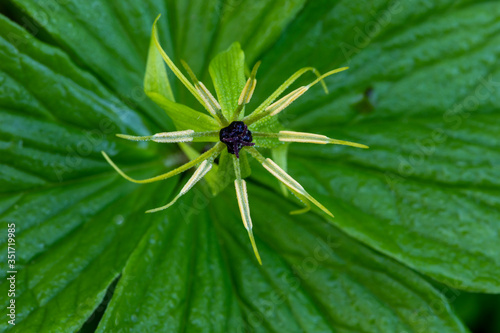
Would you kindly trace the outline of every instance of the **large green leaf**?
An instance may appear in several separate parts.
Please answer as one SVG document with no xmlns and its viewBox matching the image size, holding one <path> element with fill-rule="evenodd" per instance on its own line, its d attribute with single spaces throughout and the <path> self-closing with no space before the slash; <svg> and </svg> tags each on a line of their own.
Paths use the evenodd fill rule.
<svg viewBox="0 0 500 333">
<path fill-rule="evenodd" d="M 422 274 L 457 288 L 499 293 L 499 198 L 498 111 L 499 5 L 493 2 L 451 1 L 371 1 L 174 1 L 154 0 L 143 2 L 9 0 L 10 15 L 26 29 L 0 15 L 0 222 L 16 224 L 17 260 L 16 327 L 1 322 L 0 331 L 39 332 L 75 332 L 93 315 L 113 281 L 119 281 L 97 330 L 151 332 L 159 331 L 456 332 L 467 331 L 449 308 L 447 289 L 434 289 Z M 316 86 L 283 113 L 282 122 L 290 129 L 314 132 L 371 145 L 370 151 L 344 147 L 290 145 L 289 173 L 336 215 L 331 221 L 313 212 L 298 217 L 287 213 L 297 208 L 292 197 L 283 200 L 277 183 L 255 162 L 249 184 L 254 232 L 265 265 L 257 265 L 239 215 L 235 195 L 230 187 L 214 200 L 202 183 L 167 211 L 144 215 L 145 210 L 165 204 L 179 189 L 179 177 L 151 185 L 133 185 L 118 177 L 99 155 L 102 149 L 135 178 L 144 178 L 174 167 L 187 159 L 174 145 L 127 142 L 114 137 L 115 133 L 146 135 L 173 128 L 170 118 L 142 94 L 151 26 L 158 13 L 164 14 L 158 24 L 162 45 L 176 63 L 183 58 L 206 84 L 210 59 L 236 41 L 241 44 L 250 68 L 257 59 L 263 59 L 252 104 L 247 105 L 247 113 L 301 66 L 315 66 L 323 72 L 348 63 L 352 69 L 327 79 L 331 94 L 326 95 Z M 175 100 L 197 111 L 200 106 L 168 71 Z M 2 289 L 7 290 L 6 268 L 0 273 Z M 1 233 L 0 246 L 6 254 L 7 233 Z M 453 113 L 457 104 L 467 105 L 462 112 Z M 0 304 L 8 305 L 7 293 L 2 293 Z M 480 100 L 477 106 L 470 105 L 472 96 Z M 378 20 L 381 29 L 370 32 Z"/>
<path fill-rule="evenodd" d="M 99 152 L 104 149 L 115 155 L 118 151 L 124 151 L 120 158 L 133 157 L 136 161 L 144 158 L 144 152 L 108 138 L 117 132 L 148 133 L 147 124 L 90 75 L 76 68 L 64 53 L 37 41 L 28 33 L 1 16 L 0 21 L 0 73 L 3 84 L 0 88 L 0 126 L 2 153 L 1 163 L 5 171 L 1 177 L 3 193 L 14 189 L 17 183 L 24 189 L 30 184 L 35 186 L 45 183 L 44 180 L 56 183 L 105 170 L 107 166 L 103 162 Z M 136 151 L 129 153 L 125 151 L 127 147 Z"/>
<path fill-rule="evenodd" d="M 29 24 L 23 23 L 33 34 L 38 34 L 42 31 L 47 31 L 50 35 L 51 41 L 55 42 L 64 50 L 113 90 L 118 98 L 125 104 L 143 112 L 166 129 L 171 123 L 165 113 L 147 98 L 143 92 L 144 65 L 146 60 L 152 23 L 155 17 L 160 13 L 168 14 L 164 1 L 151 1 L 149 6 L 142 5 L 134 1 L 121 1 L 113 5 L 108 1 L 43 1 L 30 0 L 26 1 L 12 1 L 13 4 L 32 17 L 34 22 Z M 162 35 L 170 35 L 166 17 L 159 25 Z M 165 42 L 166 49 L 171 50 L 171 42 Z"/>
<path fill-rule="evenodd" d="M 451 10 L 437 18 L 395 29 L 395 25 L 408 15 L 410 9 L 403 6 L 392 17 L 390 25 L 350 58 L 351 69 L 338 78 L 328 79 L 332 93 L 325 97 L 319 88 L 312 92 L 290 109 L 285 119 L 289 127 L 364 143 L 371 147 L 369 151 L 332 147 L 292 146 L 292 161 L 301 161 L 289 172 L 302 175 L 298 178 L 337 216 L 331 221 L 356 238 L 430 276 L 459 288 L 478 291 L 500 292 L 500 244 L 496 241 L 500 228 L 500 216 L 497 209 L 500 184 L 498 125 L 500 73 L 496 67 L 499 56 L 500 6 L 496 3 L 475 4 Z M 335 35 L 337 30 L 338 10 L 332 10 L 326 24 L 332 26 L 332 31 L 299 30 L 309 38 Z M 333 45 L 321 43 L 326 53 L 347 43 L 354 47 L 357 43 L 350 36 Z M 457 23 L 465 27 L 472 27 L 457 34 L 454 28 Z M 287 63 L 282 60 L 271 71 L 278 70 Z M 305 45 L 298 53 L 313 49 Z M 360 108 L 367 103 L 375 110 Z M 346 59 L 337 59 L 337 67 Z M 295 34 L 284 38 L 300 38 Z M 369 98 L 363 95 L 369 89 Z M 270 65 L 265 60 L 262 67 Z M 329 62 L 326 57 L 320 63 Z"/>
<path fill-rule="evenodd" d="M 236 201 L 231 189 L 208 205 L 208 200 L 191 210 L 174 209 L 168 217 L 151 228 L 130 258 L 116 289 L 117 296 L 112 301 L 99 328 L 98 332 L 133 331 L 242 332 L 248 330 L 259 332 L 356 332 L 364 331 L 397 332 L 460 332 L 465 330 L 460 323 L 450 317 L 446 300 L 419 276 L 394 261 L 376 253 L 348 237 L 312 214 L 291 218 L 287 211 L 294 207 L 265 190 L 250 191 L 251 202 L 260 251 L 264 258 L 264 267 L 255 262 L 240 220 L 239 207 L 227 203 Z M 197 199 L 198 193 L 182 200 L 190 207 Z"/>
<path fill-rule="evenodd" d="M 16 223 L 17 267 L 17 277 L 16 300 L 17 316 L 15 332 L 68 332 L 78 330 L 102 300 L 108 286 L 120 273 L 132 250 L 149 226 L 153 217 L 143 215 L 144 210 L 153 207 L 163 201 L 154 200 L 154 191 L 159 191 L 158 187 L 138 190 L 133 192 L 134 185 L 126 184 L 120 178 L 106 176 L 91 180 L 87 179 L 55 188 L 36 190 L 19 198 L 1 216 L 2 223 Z M 8 290 L 5 270 L 2 274 L 2 288 Z M 0 325 L 0 331 L 6 331 L 10 326 L 4 320 Z M 1 300 L 2 306 L 6 308 L 8 300 L 4 295 Z M 164 184 L 160 193 L 167 193 L 171 185 L 166 188 Z M 6 253 L 6 243 L 4 238 L 1 245 L 2 250 Z"/>
<path fill-rule="evenodd" d="M 2 139 L 0 212 L 2 225 L 15 224 L 17 282 L 16 287 L 16 330 L 20 332 L 53 332 L 78 330 L 99 304 L 108 286 L 120 273 L 128 256 L 149 225 L 142 211 L 155 205 L 154 187 L 133 192 L 136 186 L 125 183 L 115 175 L 98 173 L 111 170 L 103 161 L 99 151 L 104 149 L 114 155 L 120 152 L 120 162 L 141 161 L 151 157 L 152 153 L 116 141 L 111 135 L 118 131 L 147 132 L 144 121 L 124 105 L 89 74 L 77 69 L 62 52 L 36 41 L 33 37 L 0 15 L 0 77 L 6 84 L 0 87 L 0 134 Z M 1 273 L 3 289 L 8 290 L 7 273 L 5 269 Z M 7 238 L 1 237 L 0 248 L 7 254 Z M 0 330 L 4 331 L 12 327 L 3 320 Z M 172 183 L 159 193 L 168 193 L 176 182 Z M 9 299 L 4 296 L 1 300 L 2 306 L 7 307 Z M 74 314 L 55 320 L 61 313 Z M 143 171 L 138 176 L 150 175 Z"/>
</svg>

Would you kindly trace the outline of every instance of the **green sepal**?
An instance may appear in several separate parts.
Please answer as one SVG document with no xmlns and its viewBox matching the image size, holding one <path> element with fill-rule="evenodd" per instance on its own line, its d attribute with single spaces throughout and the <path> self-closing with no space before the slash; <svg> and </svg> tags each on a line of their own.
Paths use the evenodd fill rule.
<svg viewBox="0 0 500 333">
<path fill-rule="evenodd" d="M 279 123 L 278 117 L 268 117 L 257 122 L 249 126 L 250 131 L 254 132 L 277 133 L 285 128 Z M 256 143 L 256 147 L 267 148 L 271 148 L 269 149 L 280 147 L 285 143 L 279 141 L 275 138 L 254 137 L 252 141 Z"/>
<path fill-rule="evenodd" d="M 172 91 L 164 61 L 156 46 L 154 41 L 154 37 L 152 35 L 150 42 L 147 61 L 145 74 L 144 79 L 144 92 L 149 96 L 150 93 L 156 93 L 161 95 L 175 103 L 175 98 Z"/>
<path fill-rule="evenodd" d="M 211 117 L 206 114 L 196 111 L 184 105 L 176 103 L 172 91 L 164 61 L 155 43 L 154 34 L 152 34 L 149 49 L 145 75 L 144 80 L 144 91 L 147 96 L 164 110 L 173 121 L 177 130 L 182 130 L 191 129 L 197 131 L 207 131 L 219 129 L 217 122 Z"/>
<path fill-rule="evenodd" d="M 235 111 L 238 105 L 238 99 L 245 85 L 245 57 L 239 43 L 235 42 L 227 50 L 220 53 L 210 62 L 209 71 L 212 78 L 222 112 L 225 117 L 230 121 L 232 120 Z"/>
<path fill-rule="evenodd" d="M 203 113 L 194 110 L 182 104 L 176 103 L 157 93 L 149 93 L 148 97 L 166 111 L 166 112 L 173 121 L 177 130 L 184 130 L 191 129 L 197 132 L 220 130 L 220 129 L 216 121 L 211 117 Z"/>
</svg>

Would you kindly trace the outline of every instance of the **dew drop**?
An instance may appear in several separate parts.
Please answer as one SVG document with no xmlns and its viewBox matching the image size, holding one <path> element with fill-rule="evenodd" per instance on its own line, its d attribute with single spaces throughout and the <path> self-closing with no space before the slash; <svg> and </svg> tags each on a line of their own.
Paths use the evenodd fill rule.
<svg viewBox="0 0 500 333">
<path fill-rule="evenodd" d="M 119 225 L 123 224 L 124 220 L 124 217 L 121 215 L 117 215 L 113 218 L 113 222 L 117 225 Z"/>
</svg>

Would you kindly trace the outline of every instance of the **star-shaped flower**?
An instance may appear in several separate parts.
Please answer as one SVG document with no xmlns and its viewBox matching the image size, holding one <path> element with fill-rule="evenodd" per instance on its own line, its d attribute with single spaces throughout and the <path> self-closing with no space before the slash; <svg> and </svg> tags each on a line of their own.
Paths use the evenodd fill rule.
<svg viewBox="0 0 500 333">
<path fill-rule="evenodd" d="M 332 213 L 314 198 L 279 165 L 269 158 L 264 157 L 256 148 L 262 147 L 267 148 L 291 142 L 347 145 L 360 148 L 369 148 L 361 144 L 329 138 L 323 135 L 282 130 L 277 132 L 264 131 L 258 129 L 266 128 L 265 124 L 270 122 L 271 118 L 276 116 L 313 86 L 321 82 L 327 93 L 323 79 L 329 76 L 347 69 L 347 67 L 336 69 L 321 75 L 313 68 L 303 68 L 295 73 L 254 110 L 248 116 L 244 116 L 245 107 L 250 101 L 257 85 L 256 73 L 261 62 L 257 62 L 245 83 L 237 101 L 225 101 L 225 110 L 203 83 L 197 79 L 194 73 L 185 62 L 181 62 L 191 78 L 192 84 L 177 67 L 162 48 L 158 40 L 156 25 L 159 15 L 152 28 L 152 39 L 145 82 L 145 91 L 155 102 L 164 107 L 179 128 L 190 125 L 199 128 L 214 128 L 214 130 L 203 131 L 192 129 L 184 129 L 179 131 L 158 133 L 150 136 L 136 136 L 117 134 L 120 138 L 138 141 L 152 141 L 161 143 L 216 142 L 214 146 L 185 164 L 171 171 L 158 176 L 142 180 L 133 179 L 119 169 L 104 151 L 102 153 L 111 166 L 124 178 L 134 183 L 149 183 L 169 178 L 196 166 L 196 170 L 175 198 L 166 205 L 146 211 L 151 213 L 166 209 L 173 205 L 181 196 L 185 194 L 214 167 L 216 158 L 225 150 L 231 155 L 235 178 L 234 183 L 239 207 L 243 222 L 249 236 L 256 258 L 262 264 L 253 236 L 246 182 L 243 178 L 240 158 L 241 152 L 247 152 L 275 177 L 307 207 L 290 213 L 295 214 L 304 213 L 310 209 L 309 201 L 333 218 Z M 161 58 L 190 92 L 211 115 L 213 120 L 206 116 L 185 106 L 175 103 L 163 64 L 160 66 L 158 62 Z M 298 88 L 278 99 L 289 86 L 305 73 L 310 71 L 317 75 L 317 79 L 307 85 Z M 215 73 L 213 77 L 216 90 L 225 88 L 224 84 L 220 84 L 220 80 Z M 227 81 L 228 89 L 235 87 Z M 228 96 L 222 92 L 217 91 L 218 95 Z M 185 113 L 185 117 L 179 117 L 180 113 Z M 239 49 L 239 45 L 233 47 Z M 233 108 L 227 106 L 233 104 Z"/>
</svg>

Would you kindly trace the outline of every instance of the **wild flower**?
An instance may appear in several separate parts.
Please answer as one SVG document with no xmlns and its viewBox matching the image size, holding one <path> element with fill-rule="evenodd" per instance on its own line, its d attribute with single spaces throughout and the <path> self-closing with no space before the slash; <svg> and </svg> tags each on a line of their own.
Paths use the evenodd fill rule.
<svg viewBox="0 0 500 333">
<path fill-rule="evenodd" d="M 261 62 L 255 64 L 238 97 L 231 100 L 231 94 L 224 91 L 229 86 L 234 90 L 234 82 L 225 82 L 221 77 L 231 78 L 243 72 L 243 65 L 242 61 L 231 70 L 218 66 L 228 75 L 219 75 L 211 71 L 217 95 L 225 101 L 219 101 L 196 76 L 186 62 L 182 61 L 183 66 L 190 77 L 191 83 L 173 62 L 160 45 L 156 26 L 159 16 L 153 25 L 151 45 L 145 82 L 145 92 L 158 104 L 164 108 L 182 130 L 158 133 L 150 136 L 136 136 L 117 134 L 120 138 L 137 141 L 151 141 L 162 143 L 207 142 L 216 144 L 210 149 L 171 171 L 148 179 L 136 180 L 127 175 L 103 152 L 104 157 L 115 170 L 127 180 L 137 183 L 151 183 L 169 178 L 196 166 L 196 170 L 175 198 L 166 205 L 146 211 L 152 213 L 167 209 L 213 169 L 216 159 L 225 149 L 231 156 L 235 178 L 234 182 L 237 199 L 243 223 L 248 233 L 256 258 L 262 264 L 253 236 L 246 182 L 243 178 L 240 157 L 242 153 L 247 153 L 261 163 L 263 167 L 275 177 L 305 205 L 304 209 L 290 212 L 296 214 L 307 212 L 311 202 L 332 218 L 332 213 L 314 198 L 278 164 L 262 155 L 257 148 L 267 148 L 286 143 L 297 142 L 302 143 L 346 145 L 361 148 L 369 148 L 364 145 L 347 141 L 332 139 L 323 135 L 283 130 L 275 132 L 265 130 L 274 126 L 267 126 L 275 120 L 278 115 L 313 86 L 321 82 L 326 93 L 328 91 L 322 79 L 349 68 L 344 66 L 321 75 L 312 67 L 303 68 L 297 71 L 273 92 L 270 96 L 248 115 L 244 115 L 245 107 L 251 100 L 257 84 L 257 71 Z M 164 67 L 158 63 L 158 53 L 177 77 L 206 110 L 212 118 L 175 102 Z M 279 98 L 291 84 L 304 74 L 310 71 L 317 75 L 317 79 L 307 85 L 302 86 Z M 226 59 L 226 65 L 243 53 L 238 44 L 233 44 Z"/>
</svg>

